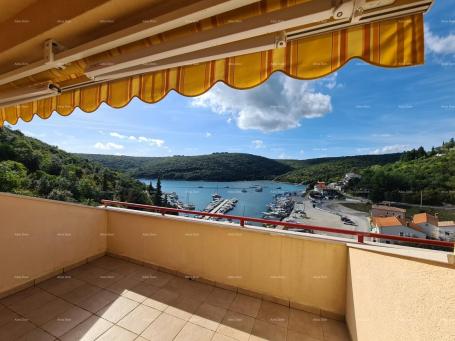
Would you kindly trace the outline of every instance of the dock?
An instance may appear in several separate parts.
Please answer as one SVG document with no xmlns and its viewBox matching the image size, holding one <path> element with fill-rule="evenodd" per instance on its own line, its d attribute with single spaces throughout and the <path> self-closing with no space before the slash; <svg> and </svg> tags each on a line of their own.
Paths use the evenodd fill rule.
<svg viewBox="0 0 455 341">
<path fill-rule="evenodd" d="M 211 209 L 207 212 L 215 214 L 217 213 L 224 214 L 233 209 L 235 205 L 236 201 L 233 201 L 236 199 L 222 199 Z M 213 219 L 212 217 L 205 217 L 202 219 L 206 220 Z"/>
</svg>

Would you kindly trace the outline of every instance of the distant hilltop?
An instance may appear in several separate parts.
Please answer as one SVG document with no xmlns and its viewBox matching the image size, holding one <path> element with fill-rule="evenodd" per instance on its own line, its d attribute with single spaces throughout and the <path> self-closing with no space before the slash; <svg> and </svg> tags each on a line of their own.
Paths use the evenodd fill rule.
<svg viewBox="0 0 455 341">
<path fill-rule="evenodd" d="M 186 180 L 230 181 L 272 179 L 295 183 L 311 183 L 319 180 L 328 181 L 334 181 L 343 177 L 346 173 L 374 165 L 381 165 L 399 160 L 402 154 L 371 155 L 323 158 L 304 160 L 276 160 L 256 155 L 241 153 L 223 153 L 193 156 L 151 157 L 141 157 L 88 154 L 77 154 L 83 158 L 98 162 L 109 168 L 126 172 L 137 178 L 154 178 Z"/>
</svg>

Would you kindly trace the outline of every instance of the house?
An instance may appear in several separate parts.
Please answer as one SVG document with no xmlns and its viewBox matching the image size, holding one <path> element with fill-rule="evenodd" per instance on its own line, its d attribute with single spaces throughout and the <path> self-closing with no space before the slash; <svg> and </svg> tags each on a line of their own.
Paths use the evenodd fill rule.
<svg viewBox="0 0 455 341">
<path fill-rule="evenodd" d="M 428 237 L 435 239 L 439 239 L 439 233 L 438 224 L 439 226 L 438 218 L 435 216 L 431 215 L 427 213 L 418 213 L 420 214 L 415 214 L 413 217 L 412 223 L 419 227 L 425 232 Z"/>
<path fill-rule="evenodd" d="M 325 182 L 319 181 L 315 184 L 314 189 L 314 190 L 322 194 L 327 190 L 327 186 Z"/>
<path fill-rule="evenodd" d="M 417 226 L 411 224 L 407 225 L 404 220 L 400 220 L 397 216 L 390 216 L 388 217 L 373 217 L 372 222 L 373 227 L 371 232 L 382 234 L 404 237 L 417 238 L 426 239 L 426 234 Z M 398 241 L 392 241 L 392 243 L 401 243 Z M 380 241 L 390 242 L 386 240 L 382 240 Z"/>
<path fill-rule="evenodd" d="M 438 223 L 438 235 L 439 239 L 447 241 L 455 241 L 455 221 L 442 221 Z"/>
<path fill-rule="evenodd" d="M 371 212 L 371 216 L 374 217 L 396 217 L 402 221 L 406 221 L 406 209 L 399 208 L 386 205 L 372 205 Z"/>
</svg>

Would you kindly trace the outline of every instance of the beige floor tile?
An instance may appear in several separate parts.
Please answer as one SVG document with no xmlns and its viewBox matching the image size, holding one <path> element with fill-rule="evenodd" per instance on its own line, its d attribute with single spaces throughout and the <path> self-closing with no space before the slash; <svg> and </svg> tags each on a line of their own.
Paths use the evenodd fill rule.
<svg viewBox="0 0 455 341">
<path fill-rule="evenodd" d="M 214 290 L 210 293 L 205 302 L 215 306 L 218 306 L 223 308 L 228 309 L 232 303 L 236 295 L 236 293 L 232 291 L 219 288 L 214 288 Z"/>
<path fill-rule="evenodd" d="M 165 313 L 162 313 L 158 318 L 153 321 L 149 327 L 147 327 L 141 335 L 148 340 L 152 340 L 169 341 L 173 340 L 183 327 L 186 323 L 185 321 Z"/>
<path fill-rule="evenodd" d="M 78 279 L 74 278 L 67 274 L 61 274 L 61 275 L 43 282 L 38 285 L 41 288 L 57 296 L 60 296 L 84 284 L 84 282 Z"/>
<path fill-rule="evenodd" d="M 45 304 L 44 305 L 33 310 L 23 315 L 36 325 L 40 326 L 53 319 L 58 315 L 67 311 L 73 307 L 73 305 L 60 298 L 55 298 L 55 299 Z"/>
<path fill-rule="evenodd" d="M 137 307 L 122 319 L 118 323 L 118 325 L 137 334 L 141 334 L 161 313 L 161 311 L 149 307 L 144 305 L 140 305 Z"/>
<path fill-rule="evenodd" d="M 261 304 L 261 300 L 260 299 L 245 295 L 241 294 L 237 294 L 234 300 L 229 308 L 231 310 L 256 318 L 257 315 Z"/>
<path fill-rule="evenodd" d="M 135 286 L 130 289 L 125 290 L 122 294 L 122 296 L 123 296 L 140 303 L 144 302 L 146 299 L 152 297 L 154 293 L 158 291 L 160 289 L 159 288 L 143 282 L 141 282 Z"/>
<path fill-rule="evenodd" d="M 109 286 L 123 278 L 123 277 L 120 273 L 109 271 L 104 270 L 100 271 L 97 271 L 95 275 L 93 276 L 89 276 L 83 280 L 89 283 L 96 286 L 103 288 L 105 288 Z"/>
<path fill-rule="evenodd" d="M 323 340 L 322 322 L 321 317 L 310 313 L 295 309 L 291 308 L 289 318 L 288 329 L 293 330 L 302 334 L 310 336 L 319 340 Z"/>
<path fill-rule="evenodd" d="M 195 300 L 185 297 L 179 297 L 169 305 L 164 311 L 169 314 L 184 320 L 188 321 L 196 310 L 201 305 L 200 301 Z"/>
<path fill-rule="evenodd" d="M 31 287 L 26 289 L 25 289 L 18 292 L 12 295 L 6 297 L 0 300 L 0 303 L 8 307 L 21 302 L 28 298 L 29 297 L 37 293 L 42 291 L 42 289 L 38 287 Z"/>
<path fill-rule="evenodd" d="M 86 320 L 69 331 L 60 338 L 61 341 L 91 341 L 97 338 L 114 325 L 112 323 L 97 316 L 93 315 Z"/>
<path fill-rule="evenodd" d="M 111 322 L 116 323 L 120 320 L 139 305 L 138 303 L 129 299 L 120 296 L 113 302 L 108 305 L 97 312 L 97 315 Z"/>
<path fill-rule="evenodd" d="M 332 320 L 328 319 L 324 321 L 323 319 L 322 326 L 324 336 L 324 340 L 331 341 L 349 341 L 350 339 L 349 333 L 346 324 L 339 321 Z"/>
<path fill-rule="evenodd" d="M 169 290 L 165 289 L 159 289 L 158 291 L 154 293 L 142 303 L 146 305 L 161 311 L 163 311 L 173 302 L 178 298 L 178 294 Z"/>
<path fill-rule="evenodd" d="M 120 295 L 125 291 L 130 289 L 139 284 L 142 280 L 137 278 L 131 277 L 125 277 L 127 278 L 123 278 L 107 287 L 106 288 L 106 289 L 111 291 L 119 295 Z"/>
<path fill-rule="evenodd" d="M 43 330 L 39 328 L 36 328 L 26 334 L 16 341 L 52 341 L 57 339 Z"/>
<path fill-rule="evenodd" d="M 93 313 L 95 313 L 104 307 L 113 302 L 120 296 L 114 293 L 104 289 L 101 289 L 94 294 L 90 296 L 84 300 L 80 302 L 79 306 Z"/>
<path fill-rule="evenodd" d="M 290 308 L 282 305 L 266 301 L 262 301 L 258 314 L 256 318 L 282 327 L 287 328 L 289 318 L 289 314 Z"/>
<path fill-rule="evenodd" d="M 254 326 L 249 340 L 254 341 L 266 341 L 264 340 L 273 341 L 286 341 L 286 328 L 278 326 L 275 324 L 270 323 L 260 320 L 255 320 Z"/>
<path fill-rule="evenodd" d="M 188 322 L 179 333 L 175 339 L 173 340 L 178 341 L 209 341 L 211 340 L 214 333 L 213 331 L 207 329 L 197 325 Z"/>
<path fill-rule="evenodd" d="M 321 341 L 308 335 L 299 333 L 295 331 L 287 329 L 287 337 L 286 341 Z"/>
<path fill-rule="evenodd" d="M 22 315 L 25 315 L 38 308 L 41 307 L 57 297 L 39 288 L 26 298 L 15 302 L 9 306 L 10 309 Z"/>
<path fill-rule="evenodd" d="M 236 340 L 232 338 L 219 333 L 215 333 L 212 339 L 212 341 L 234 341 Z"/>
<path fill-rule="evenodd" d="M 240 313 L 231 311 L 227 311 L 227 312 L 221 323 L 218 328 L 217 332 L 224 335 L 235 339 L 241 341 L 248 340 L 254 325 L 254 318 Z"/>
<path fill-rule="evenodd" d="M 23 336 L 36 328 L 36 327 L 26 319 L 18 317 L 12 321 L 5 324 L 0 328 L 0 340 L 15 340 Z"/>
<path fill-rule="evenodd" d="M 91 263 L 91 264 L 109 271 L 112 271 L 120 274 L 124 276 L 128 276 L 134 273 L 142 271 L 145 267 L 125 260 L 117 259 L 113 257 L 106 256 L 97 259 Z"/>
<path fill-rule="evenodd" d="M 14 319 L 19 317 L 19 315 L 18 314 L 3 306 L 0 306 L 0 327 L 10 322 L 14 321 Z"/>
<path fill-rule="evenodd" d="M 160 271 L 156 271 L 152 269 L 151 268 L 147 274 L 146 272 L 147 276 L 144 281 L 149 284 L 153 285 L 157 287 L 163 287 L 172 279 L 176 277 Z"/>
<path fill-rule="evenodd" d="M 219 307 L 213 306 L 206 303 L 203 303 L 196 311 L 192 317 L 190 318 L 189 322 L 211 330 L 216 331 L 219 325 L 226 313 L 226 309 Z"/>
<path fill-rule="evenodd" d="M 89 297 L 93 295 L 102 290 L 102 289 L 93 285 L 87 283 L 73 290 L 62 295 L 61 297 L 66 300 L 76 305 L 79 305 Z"/>
<path fill-rule="evenodd" d="M 111 328 L 100 337 L 96 340 L 99 341 L 130 341 L 135 340 L 138 336 L 138 335 L 131 332 L 118 326 L 115 325 Z"/>
<path fill-rule="evenodd" d="M 108 270 L 113 270 L 121 264 L 125 262 L 126 264 L 126 262 L 120 259 L 108 256 L 104 256 L 98 258 L 88 264 L 90 264 Z"/>
<path fill-rule="evenodd" d="M 181 296 L 187 297 L 192 299 L 193 300 L 197 300 L 201 302 L 205 301 L 212 291 L 213 291 L 214 287 L 206 284 L 195 281 L 188 280 L 184 280 L 186 283 L 185 287 L 180 291 L 179 292 Z"/>
<path fill-rule="evenodd" d="M 74 307 L 63 313 L 59 314 L 54 318 L 42 326 L 42 329 L 53 335 L 57 337 L 61 336 L 80 323 L 89 318 L 91 314 L 85 310 L 78 307 Z"/>
</svg>

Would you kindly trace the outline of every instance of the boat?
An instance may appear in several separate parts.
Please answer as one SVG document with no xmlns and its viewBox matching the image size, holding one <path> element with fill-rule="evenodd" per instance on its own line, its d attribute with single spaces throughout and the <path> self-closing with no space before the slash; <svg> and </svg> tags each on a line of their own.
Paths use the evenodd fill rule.
<svg viewBox="0 0 455 341">
<path fill-rule="evenodd" d="M 246 193 L 247 191 L 244 187 L 241 191 L 241 192 Z"/>
<path fill-rule="evenodd" d="M 212 194 L 212 200 L 215 200 L 220 199 L 223 197 L 217 193 L 213 193 L 215 194 Z"/>
<path fill-rule="evenodd" d="M 264 189 L 260 186 L 256 187 L 255 191 L 258 192 L 262 192 L 263 190 Z"/>
</svg>

